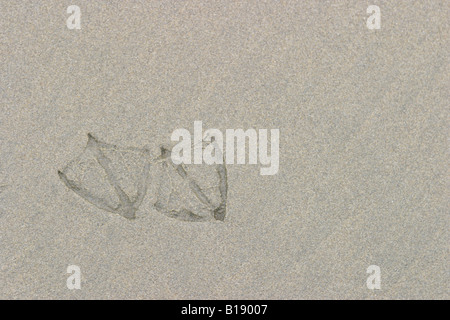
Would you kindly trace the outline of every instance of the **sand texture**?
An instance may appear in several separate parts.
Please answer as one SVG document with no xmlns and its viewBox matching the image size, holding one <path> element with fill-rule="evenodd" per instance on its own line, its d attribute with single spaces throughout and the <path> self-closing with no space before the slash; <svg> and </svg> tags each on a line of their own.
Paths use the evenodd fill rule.
<svg viewBox="0 0 450 320">
<path fill-rule="evenodd" d="M 400 1 L 108 1 L 0 1 L 0 299 L 449 299 L 449 286 L 449 38 L 449 0 Z M 173 131 L 182 127 L 192 131 L 195 120 L 202 121 L 205 129 L 280 129 L 279 172 L 274 175 L 260 176 L 260 165 L 231 165 L 208 172 L 181 171 L 160 159 Z M 366 9 L 370 3 L 381 7 L 381 30 L 368 30 Z M 68 30 L 66 8 L 74 3 L 81 8 L 81 30 Z M 366 268 L 372 264 L 381 268 L 381 290 L 368 290 Z M 68 265 L 81 267 L 81 290 L 67 289 Z M 101 168 L 91 174 L 84 166 L 100 162 Z M 105 145 L 90 147 L 88 134 Z M 162 187 L 160 181 L 173 183 L 173 190 Z M 115 172 L 114 180 L 107 177 L 109 168 Z M 146 167 L 147 156 L 156 162 Z M 80 163 L 72 164 L 78 157 L 87 157 Z M 103 171 L 103 180 L 94 176 Z"/>
</svg>

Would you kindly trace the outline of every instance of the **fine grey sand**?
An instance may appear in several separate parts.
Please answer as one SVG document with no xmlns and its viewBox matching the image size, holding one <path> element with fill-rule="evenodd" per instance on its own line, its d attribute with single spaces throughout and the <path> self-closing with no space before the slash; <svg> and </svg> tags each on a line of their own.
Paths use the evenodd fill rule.
<svg viewBox="0 0 450 320">
<path fill-rule="evenodd" d="M 0 1 L 0 299 L 449 299 L 449 48 L 449 1 L 191 1 Z M 280 129 L 280 162 L 278 175 L 260 176 L 259 165 L 227 165 L 228 190 L 225 221 L 186 222 L 163 215 L 154 206 L 159 190 L 151 182 L 134 220 L 103 210 L 80 197 L 63 183 L 57 173 L 85 150 L 88 133 L 121 147 L 146 148 L 155 154 L 177 128 L 192 130 L 195 120 L 203 121 L 205 129 Z M 381 7 L 381 30 L 368 30 L 366 9 L 370 3 Z M 367 267 L 374 264 L 381 268 L 381 290 L 369 290 L 366 285 Z M 66 25 L 68 6 L 74 4 L 81 8 L 81 30 L 69 30 Z M 81 267 L 81 290 L 69 290 L 66 285 L 68 265 Z M 160 178 L 150 169 L 149 182 Z"/>
</svg>

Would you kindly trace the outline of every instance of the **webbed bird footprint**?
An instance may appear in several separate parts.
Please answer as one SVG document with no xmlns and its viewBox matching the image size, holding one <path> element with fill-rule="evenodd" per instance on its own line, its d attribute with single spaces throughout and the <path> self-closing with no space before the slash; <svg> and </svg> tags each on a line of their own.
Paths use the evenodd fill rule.
<svg viewBox="0 0 450 320">
<path fill-rule="evenodd" d="M 225 164 L 203 165 L 177 165 L 173 163 L 170 157 L 171 151 L 165 148 L 161 148 L 161 159 L 166 160 L 160 163 L 160 181 L 157 201 L 154 207 L 159 211 L 170 217 L 176 218 L 181 220 L 190 221 L 224 220 L 226 212 L 227 188 L 227 174 Z M 206 142 L 203 147 L 207 146 Z"/>
<path fill-rule="evenodd" d="M 128 219 L 134 219 L 137 211 L 145 196 L 147 189 L 147 181 L 149 176 L 150 158 L 149 151 L 145 149 L 133 148 L 120 148 L 114 145 L 102 142 L 89 133 L 87 145 L 83 153 L 76 159 L 72 161 L 62 170 L 58 172 L 61 179 L 70 189 L 89 202 L 100 208 L 112 213 L 116 213 Z"/>
</svg>

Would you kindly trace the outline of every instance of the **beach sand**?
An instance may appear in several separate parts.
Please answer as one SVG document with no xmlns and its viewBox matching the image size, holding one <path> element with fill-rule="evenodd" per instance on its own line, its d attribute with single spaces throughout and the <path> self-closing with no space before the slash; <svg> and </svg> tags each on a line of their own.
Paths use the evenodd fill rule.
<svg viewBox="0 0 450 320">
<path fill-rule="evenodd" d="M 0 0 L 0 186 L 0 299 L 449 299 L 448 239 L 449 213 L 448 93 L 449 89 L 449 1 L 248 1 L 244 2 L 220 1 L 25 1 L 15 2 Z M 280 129 L 280 165 L 278 175 L 260 176 L 259 165 L 228 165 L 228 192 L 226 221 L 186 222 L 166 217 L 154 208 L 155 190 L 151 186 L 133 221 L 95 207 L 74 193 L 59 179 L 58 172 L 85 149 L 88 132 L 117 146 L 157 149 L 161 144 L 170 143 L 171 132 L 181 127 L 192 131 L 195 120 L 202 121 L 205 129 Z M 368 30 L 366 9 L 370 3 L 381 7 L 381 30 Z M 68 30 L 66 7 L 74 4 L 81 8 L 81 30 Z M 68 265 L 78 265 L 81 270 L 81 290 L 69 290 L 66 285 Z M 368 266 L 377 265 L 381 270 L 381 290 L 369 290 L 366 285 Z"/>
</svg>

